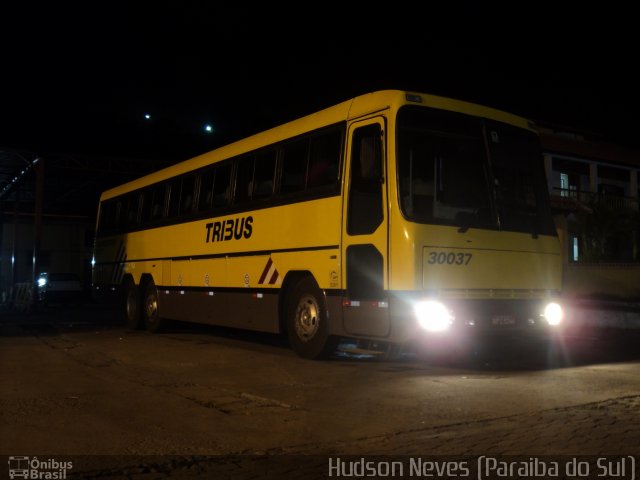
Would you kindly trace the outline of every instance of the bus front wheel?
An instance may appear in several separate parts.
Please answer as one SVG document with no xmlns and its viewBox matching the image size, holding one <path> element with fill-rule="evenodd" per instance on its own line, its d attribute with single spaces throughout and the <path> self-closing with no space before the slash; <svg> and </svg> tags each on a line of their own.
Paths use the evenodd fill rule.
<svg viewBox="0 0 640 480">
<path fill-rule="evenodd" d="M 158 301 L 158 292 L 153 280 L 149 280 L 145 286 L 143 299 L 143 316 L 145 325 L 148 331 L 152 333 L 157 333 L 163 330 L 166 322 L 159 316 Z"/>
<path fill-rule="evenodd" d="M 335 350 L 335 339 L 329 335 L 328 318 L 324 295 L 312 277 L 308 276 L 301 279 L 295 286 L 288 297 L 287 308 L 287 333 L 291 347 L 301 357 L 311 359 L 318 359 L 326 357 Z"/>
</svg>

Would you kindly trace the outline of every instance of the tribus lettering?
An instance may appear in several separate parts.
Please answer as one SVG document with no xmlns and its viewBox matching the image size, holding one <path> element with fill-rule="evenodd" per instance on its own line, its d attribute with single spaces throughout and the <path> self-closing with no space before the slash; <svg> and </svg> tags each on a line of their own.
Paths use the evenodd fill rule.
<svg viewBox="0 0 640 480">
<path fill-rule="evenodd" d="M 231 240 L 233 239 L 238 240 L 244 237 L 246 239 L 250 238 L 252 234 L 252 225 L 253 219 L 251 215 L 247 217 L 231 219 L 220 221 L 207 223 L 205 226 L 206 228 L 206 243 Z"/>
</svg>

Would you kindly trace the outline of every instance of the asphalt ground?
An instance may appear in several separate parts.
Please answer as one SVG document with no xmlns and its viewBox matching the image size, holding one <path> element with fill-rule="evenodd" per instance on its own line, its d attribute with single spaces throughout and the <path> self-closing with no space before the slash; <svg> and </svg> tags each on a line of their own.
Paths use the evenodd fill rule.
<svg viewBox="0 0 640 480">
<path fill-rule="evenodd" d="M 166 333 L 155 335 L 124 329 L 113 312 L 93 305 L 76 308 L 57 306 L 27 316 L 3 312 L 0 329 L 0 454 L 74 459 L 76 478 L 326 478 L 328 459 L 378 455 L 385 459 L 430 456 L 441 459 L 515 456 L 570 459 L 582 455 L 593 463 L 600 456 L 640 455 L 640 355 L 638 330 L 599 327 L 582 323 L 571 329 L 552 347 L 536 344 L 484 344 L 465 357 L 423 361 L 410 352 L 392 359 L 342 353 L 329 360 L 317 362 L 297 358 L 281 336 L 175 322 Z"/>
</svg>

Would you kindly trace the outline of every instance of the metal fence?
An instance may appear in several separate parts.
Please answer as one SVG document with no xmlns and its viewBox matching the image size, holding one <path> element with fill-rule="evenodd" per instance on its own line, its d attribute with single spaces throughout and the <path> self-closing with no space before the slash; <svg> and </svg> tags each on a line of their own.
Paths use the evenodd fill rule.
<svg viewBox="0 0 640 480">
<path fill-rule="evenodd" d="M 638 198 L 596 193 L 594 192 L 580 191 L 555 187 L 554 186 L 552 194 L 562 198 L 574 199 L 586 205 L 590 205 L 598 203 L 604 204 L 613 209 L 621 209 L 639 210 L 639 200 Z"/>
</svg>

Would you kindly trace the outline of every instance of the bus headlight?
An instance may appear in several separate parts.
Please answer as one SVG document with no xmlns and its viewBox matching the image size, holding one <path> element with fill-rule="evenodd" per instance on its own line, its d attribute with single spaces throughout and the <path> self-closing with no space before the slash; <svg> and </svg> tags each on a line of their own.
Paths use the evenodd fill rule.
<svg viewBox="0 0 640 480">
<path fill-rule="evenodd" d="M 438 332 L 446 330 L 450 327 L 454 318 L 444 304 L 434 300 L 419 301 L 414 305 L 414 309 L 419 325 L 426 330 L 432 332 Z"/>
<path fill-rule="evenodd" d="M 564 314 L 562 307 L 558 303 L 552 302 L 547 304 L 544 310 L 544 316 L 549 325 L 556 326 L 560 324 L 563 320 Z"/>
</svg>

